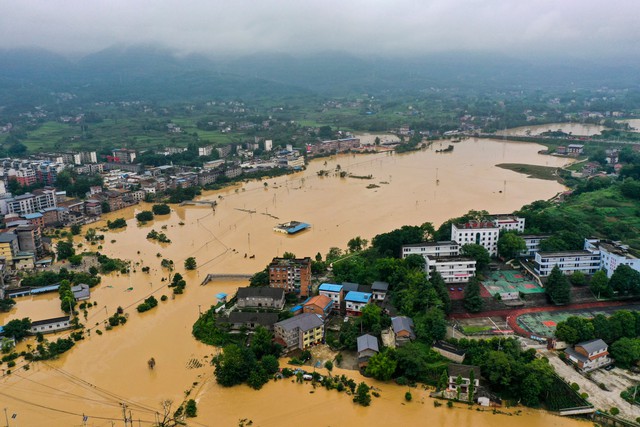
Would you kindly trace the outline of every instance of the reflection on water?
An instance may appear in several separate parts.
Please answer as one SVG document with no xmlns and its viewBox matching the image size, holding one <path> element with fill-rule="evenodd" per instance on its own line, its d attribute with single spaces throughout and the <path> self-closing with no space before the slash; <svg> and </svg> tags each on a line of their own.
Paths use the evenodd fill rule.
<svg viewBox="0 0 640 427">
<path fill-rule="evenodd" d="M 11 390 L 12 399 L 0 393 L 0 402 L 19 415 L 20 425 L 81 426 L 81 413 L 90 414 L 89 425 L 106 426 L 122 418 L 121 402 L 125 399 L 135 419 L 153 421 L 161 400 L 183 401 L 185 390 L 194 389 L 189 396 L 198 399 L 199 416 L 192 425 L 236 425 L 240 418 L 250 418 L 259 426 L 294 425 L 419 425 L 427 420 L 434 425 L 500 426 L 515 423 L 528 426 L 571 425 L 577 423 L 532 410 L 517 418 L 461 409 L 434 408 L 425 390 L 414 391 L 414 402 L 403 404 L 405 388 L 381 383 L 382 395 L 368 408 L 355 407 L 348 396 L 319 389 L 310 395 L 311 388 L 285 382 L 271 383 L 258 393 L 243 386 L 225 390 L 215 384 L 209 362 L 217 350 L 193 340 L 190 329 L 197 316 L 216 302 L 214 295 L 219 292 L 232 293 L 247 281 L 214 281 L 202 287 L 200 283 L 208 273 L 252 273 L 263 268 L 272 257 L 290 251 L 301 257 L 326 253 L 331 246 L 345 247 L 349 238 L 359 235 L 370 240 L 375 235 L 406 224 L 438 223 L 474 208 L 493 212 L 510 212 L 533 200 L 549 198 L 564 188 L 556 182 L 535 179 L 493 166 L 497 163 L 525 163 L 553 166 L 563 166 L 565 159 L 538 155 L 540 145 L 469 139 L 456 145 L 453 153 L 436 154 L 439 144 L 428 150 L 411 154 L 346 155 L 313 161 L 305 172 L 260 182 L 252 182 L 230 189 L 208 193 L 202 197 L 218 200 L 218 207 L 173 207 L 173 213 L 138 227 L 133 214 L 149 206 L 143 205 L 110 214 L 104 220 L 125 217 L 128 221 L 127 231 L 105 232 L 103 254 L 131 260 L 135 271 L 128 275 L 114 274 L 104 277 L 102 283 L 92 290 L 92 301 L 98 302 L 81 320 L 91 331 L 90 336 L 57 361 L 32 364 L 30 371 L 19 370 L 0 381 L 1 390 Z M 11 312 L 0 315 L 0 323 L 27 316 L 35 320 L 62 314 L 56 293 L 21 300 Z M 172 295 L 166 287 L 170 273 L 159 266 L 162 258 L 171 259 L 189 282 L 185 294 L 158 304 L 157 308 L 140 315 L 134 309 L 148 295 Z M 298 219 L 312 224 L 312 229 L 293 238 L 271 231 L 275 223 Z M 128 323 L 106 332 L 103 323 L 121 305 L 129 316 Z M 164 246 L 145 238 L 150 229 L 162 230 L 173 243 Z M 332 174 L 339 164 L 341 170 L 357 175 L 373 175 L 373 180 L 341 178 Z M 198 263 L 197 271 L 183 272 L 183 261 L 193 255 Z M 148 370 L 147 361 L 153 356 L 157 363 L 154 370 Z M 317 176 L 320 169 L 332 171 L 328 177 Z M 144 266 L 151 267 L 148 274 L 141 271 Z M 378 188 L 365 188 L 374 183 Z"/>
</svg>

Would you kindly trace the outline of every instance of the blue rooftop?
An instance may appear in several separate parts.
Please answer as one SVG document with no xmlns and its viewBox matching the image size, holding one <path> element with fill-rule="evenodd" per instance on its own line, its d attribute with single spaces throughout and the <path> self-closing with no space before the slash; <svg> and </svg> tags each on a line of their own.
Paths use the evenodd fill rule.
<svg viewBox="0 0 640 427">
<path fill-rule="evenodd" d="M 43 216 L 42 214 L 38 213 L 32 213 L 28 214 L 24 214 L 23 217 L 23 218 L 28 219 L 33 219 L 42 218 Z"/>
<path fill-rule="evenodd" d="M 56 284 L 54 285 L 46 286 L 32 289 L 30 294 L 37 294 L 41 293 L 52 292 L 58 290 L 60 286 L 60 284 Z"/>
<path fill-rule="evenodd" d="M 228 295 L 225 293 L 219 293 L 214 296 L 218 299 L 222 299 L 227 297 Z"/>
<path fill-rule="evenodd" d="M 349 291 L 345 297 L 345 301 L 349 301 L 361 303 L 368 303 L 371 298 L 372 294 L 368 293 L 353 291 Z"/>
<path fill-rule="evenodd" d="M 302 305 L 298 305 L 293 307 L 290 309 L 290 312 L 294 312 L 299 311 L 303 309 L 303 306 Z"/>
<path fill-rule="evenodd" d="M 338 292 L 342 291 L 343 287 L 342 285 L 336 284 L 324 283 L 319 286 L 319 290 L 321 291 L 334 292 Z"/>
<path fill-rule="evenodd" d="M 301 223 L 293 227 L 291 227 L 286 229 L 287 233 L 292 234 L 294 234 L 303 230 L 310 227 L 310 224 L 305 223 Z"/>
</svg>

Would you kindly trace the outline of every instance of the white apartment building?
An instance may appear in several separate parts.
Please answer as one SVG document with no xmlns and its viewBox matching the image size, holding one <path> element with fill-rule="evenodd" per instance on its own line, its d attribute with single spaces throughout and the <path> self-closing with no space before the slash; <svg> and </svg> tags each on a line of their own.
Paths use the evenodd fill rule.
<svg viewBox="0 0 640 427">
<path fill-rule="evenodd" d="M 445 283 L 466 283 L 475 275 L 476 269 L 476 261 L 471 258 L 455 256 L 433 257 L 426 257 L 426 262 L 425 269 L 429 278 L 433 272 L 438 272 L 442 277 Z"/>
<path fill-rule="evenodd" d="M 512 215 L 495 215 L 491 217 L 496 227 L 497 227 L 501 230 L 510 231 L 515 231 L 520 233 L 524 232 L 525 224 L 525 219 Z"/>
<path fill-rule="evenodd" d="M 540 241 L 547 239 L 550 235 L 519 235 L 525 242 L 527 249 L 519 254 L 519 256 L 524 257 L 532 257 L 536 255 L 534 254 L 540 250 Z"/>
<path fill-rule="evenodd" d="M 611 277 L 618 266 L 623 265 L 628 265 L 633 269 L 640 272 L 640 259 L 628 251 L 629 247 L 620 243 L 621 242 L 595 239 L 585 239 L 584 249 L 595 254 L 600 254 L 600 268 L 606 271 L 607 277 Z"/>
<path fill-rule="evenodd" d="M 57 205 L 56 190 L 42 189 L 44 190 L 34 190 L 34 193 L 27 193 L 23 195 L 14 197 L 6 200 L 6 204 L 7 212 L 2 212 L 3 214 L 10 213 L 14 213 L 21 215 L 35 213 L 46 208 L 56 207 Z"/>
<path fill-rule="evenodd" d="M 488 251 L 491 256 L 497 256 L 497 244 L 500 229 L 491 221 L 472 221 L 462 224 L 452 224 L 451 240 L 455 241 L 461 246 L 468 244 L 478 244 L 484 247 Z"/>
<path fill-rule="evenodd" d="M 440 241 L 436 242 L 427 242 L 415 244 L 402 245 L 402 258 L 406 258 L 407 256 L 415 254 L 425 257 L 432 256 L 436 257 L 449 256 L 455 256 L 459 255 L 460 245 L 454 241 Z"/>
<path fill-rule="evenodd" d="M 566 275 L 579 271 L 587 275 L 592 275 L 600 269 L 600 255 L 592 252 L 584 251 L 547 252 L 539 252 L 535 253 L 534 270 L 539 277 L 548 277 L 553 268 L 557 265 L 562 272 Z"/>
</svg>

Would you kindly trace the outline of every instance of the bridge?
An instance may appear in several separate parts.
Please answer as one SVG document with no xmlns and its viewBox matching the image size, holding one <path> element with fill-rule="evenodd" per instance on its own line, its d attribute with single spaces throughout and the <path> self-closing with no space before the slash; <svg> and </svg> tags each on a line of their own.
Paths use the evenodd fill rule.
<svg viewBox="0 0 640 427">
<path fill-rule="evenodd" d="M 254 275 L 250 274 L 226 274 L 220 273 L 222 274 L 208 274 L 200 285 L 203 286 L 214 280 L 248 280 Z"/>
</svg>

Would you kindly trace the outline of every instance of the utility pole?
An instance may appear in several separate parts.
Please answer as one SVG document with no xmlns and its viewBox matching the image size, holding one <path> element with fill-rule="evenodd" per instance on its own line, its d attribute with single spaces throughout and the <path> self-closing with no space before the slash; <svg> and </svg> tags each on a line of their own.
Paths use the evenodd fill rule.
<svg viewBox="0 0 640 427">
<path fill-rule="evenodd" d="M 123 418 L 124 422 L 124 426 L 127 427 L 128 423 L 127 421 L 126 408 L 126 403 L 122 402 Z"/>
<path fill-rule="evenodd" d="M 6 422 L 6 426 L 9 427 L 9 422 L 7 413 L 7 409 L 5 406 L 4 411 Z"/>
</svg>

